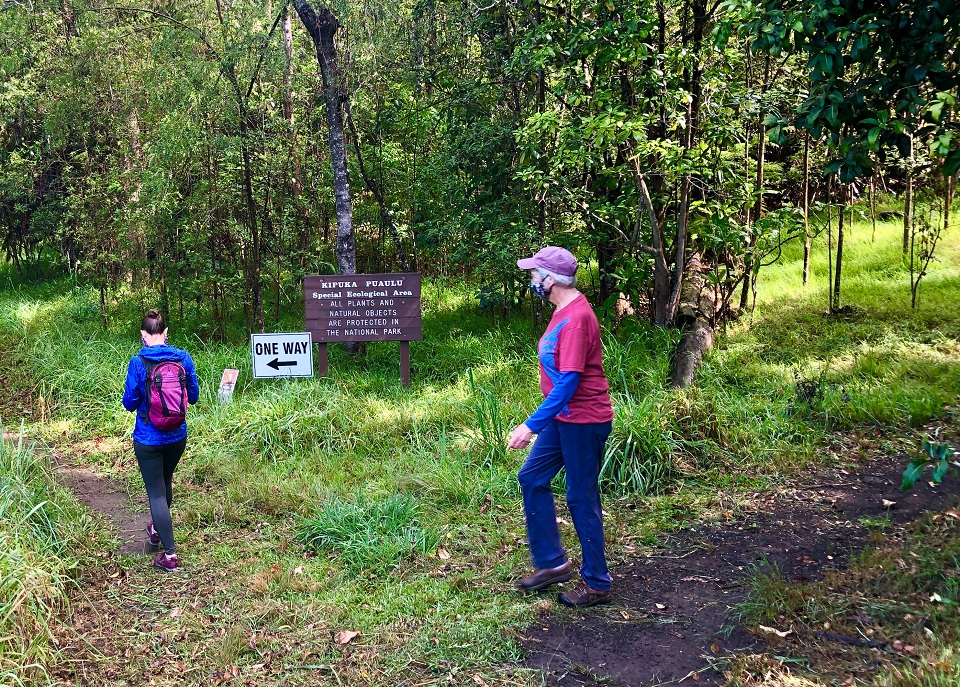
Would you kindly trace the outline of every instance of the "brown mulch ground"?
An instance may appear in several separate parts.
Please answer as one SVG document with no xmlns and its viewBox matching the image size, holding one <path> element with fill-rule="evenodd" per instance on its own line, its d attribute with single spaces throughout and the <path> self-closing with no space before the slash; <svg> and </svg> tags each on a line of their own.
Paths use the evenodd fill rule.
<svg viewBox="0 0 960 687">
<path fill-rule="evenodd" d="M 715 665 L 725 654 L 763 651 L 764 641 L 740 628 L 734 606 L 747 598 L 750 577 L 759 565 L 771 564 L 780 569 L 785 580 L 803 581 L 818 579 L 826 569 L 842 567 L 851 554 L 864 549 L 869 531 L 860 518 L 882 519 L 889 511 L 891 526 L 907 524 L 928 511 L 942 511 L 955 505 L 960 495 L 960 480 L 951 475 L 938 487 L 919 482 L 910 493 L 899 491 L 901 476 L 909 458 L 902 454 L 847 465 L 820 469 L 803 477 L 796 486 L 779 490 L 750 515 L 732 524 L 697 527 L 666 537 L 658 551 L 613 569 L 615 602 L 608 606 L 576 612 L 563 609 L 545 616 L 528 631 L 524 640 L 529 666 L 546 670 L 546 685 L 560 686 L 601 684 L 633 687 L 652 684 L 721 685 L 725 681 Z M 888 512 L 882 499 L 897 502 Z"/>
</svg>

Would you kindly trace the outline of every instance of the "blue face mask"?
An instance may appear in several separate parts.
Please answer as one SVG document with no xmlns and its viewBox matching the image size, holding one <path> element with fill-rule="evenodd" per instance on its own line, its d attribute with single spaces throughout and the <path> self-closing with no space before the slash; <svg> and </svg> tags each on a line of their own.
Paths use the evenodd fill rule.
<svg viewBox="0 0 960 687">
<path fill-rule="evenodd" d="M 548 299 L 551 289 L 544 286 L 543 282 L 537 282 L 531 281 L 530 286 L 532 292 L 540 298 L 545 300 Z"/>
</svg>

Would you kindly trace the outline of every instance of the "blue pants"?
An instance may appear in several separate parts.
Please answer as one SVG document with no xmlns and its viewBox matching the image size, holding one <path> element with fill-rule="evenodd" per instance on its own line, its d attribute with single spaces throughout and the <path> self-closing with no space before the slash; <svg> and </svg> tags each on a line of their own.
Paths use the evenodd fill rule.
<svg viewBox="0 0 960 687">
<path fill-rule="evenodd" d="M 580 424 L 561 422 L 554 419 L 538 434 L 533 447 L 518 476 L 522 490 L 528 538 L 534 566 L 538 568 L 552 568 L 563 564 L 566 558 L 560 539 L 551 482 L 562 467 L 566 469 L 567 503 L 582 550 L 583 565 L 580 570 L 581 577 L 592 588 L 599 591 L 609 591 L 611 582 L 605 558 L 602 516 L 598 479 L 605 442 L 611 431 L 612 423 Z"/>
</svg>

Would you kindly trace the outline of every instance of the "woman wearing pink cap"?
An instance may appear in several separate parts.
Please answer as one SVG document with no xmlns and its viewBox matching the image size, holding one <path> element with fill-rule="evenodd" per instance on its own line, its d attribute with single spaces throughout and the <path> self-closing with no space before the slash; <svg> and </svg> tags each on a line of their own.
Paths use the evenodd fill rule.
<svg viewBox="0 0 960 687">
<path fill-rule="evenodd" d="M 582 550 L 581 584 L 557 597 L 565 605 L 583 607 L 609 602 L 611 582 L 605 558 L 603 526 L 598 480 L 605 442 L 611 431 L 613 412 L 602 362 L 599 323 L 585 296 L 576 289 L 577 260 L 564 248 L 549 246 L 516 264 L 531 273 L 531 290 L 556 308 L 538 347 L 541 387 L 545 399 L 534 414 L 512 431 L 507 448 L 524 449 L 537 434 L 533 448 L 518 475 L 523 495 L 528 539 L 535 571 L 517 584 L 528 593 L 570 580 L 573 569 L 560 541 L 551 482 L 563 467 L 566 471 L 567 502 Z"/>
</svg>

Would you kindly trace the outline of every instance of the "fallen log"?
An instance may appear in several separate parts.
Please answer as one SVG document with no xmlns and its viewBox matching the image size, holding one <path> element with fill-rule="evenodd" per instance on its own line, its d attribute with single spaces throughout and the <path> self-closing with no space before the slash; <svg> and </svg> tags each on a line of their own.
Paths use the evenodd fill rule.
<svg viewBox="0 0 960 687">
<path fill-rule="evenodd" d="M 689 257 L 684 268 L 684 279 L 680 297 L 680 304 L 675 322 L 683 331 L 681 338 L 671 357 L 669 383 L 672 388 L 683 388 L 693 384 L 697 368 L 704 354 L 712 348 L 713 340 L 713 328 L 712 321 L 716 307 L 714 295 L 706 286 L 700 256 L 696 251 Z"/>
</svg>

